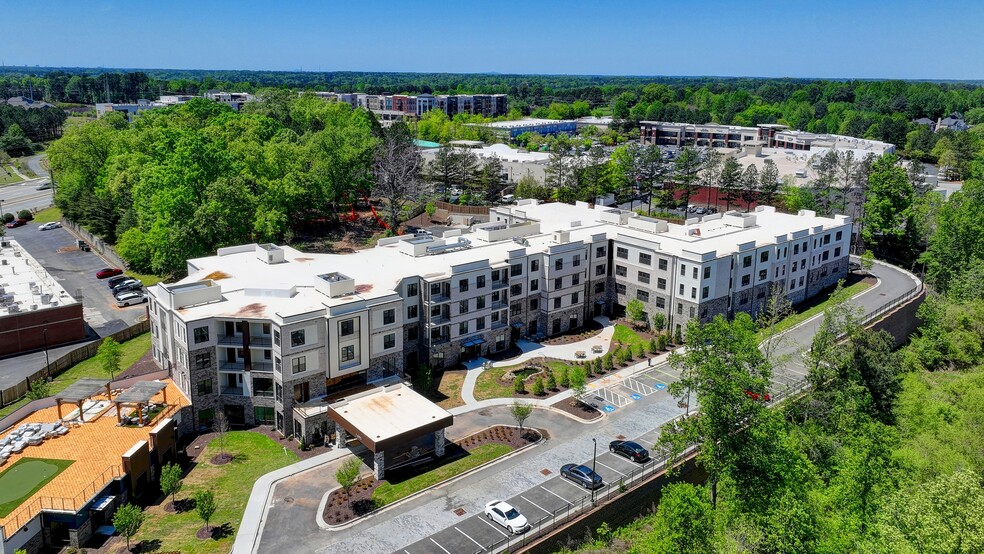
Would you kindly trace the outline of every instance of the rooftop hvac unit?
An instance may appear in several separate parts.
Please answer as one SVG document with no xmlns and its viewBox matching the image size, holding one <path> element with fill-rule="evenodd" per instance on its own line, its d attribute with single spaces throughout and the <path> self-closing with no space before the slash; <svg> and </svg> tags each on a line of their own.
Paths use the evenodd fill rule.
<svg viewBox="0 0 984 554">
<path fill-rule="evenodd" d="M 52 306 L 56 306 L 58 305 L 58 301 L 54 300 L 52 300 L 50 304 Z"/>
<path fill-rule="evenodd" d="M 14 256 L 17 257 L 21 257 L 21 252 L 19 250 L 15 250 L 14 252 Z"/>
<path fill-rule="evenodd" d="M 38 309 L 38 305 L 36 304 L 32 304 L 30 307 L 31 312 L 32 311 L 36 311 Z"/>
<path fill-rule="evenodd" d="M 15 304 L 8 307 L 8 313 L 13 314 L 13 313 L 17 313 L 21 310 L 20 309 L 18 305 Z"/>
<path fill-rule="evenodd" d="M 40 297 L 41 304 L 49 304 L 51 300 L 52 296 L 52 295 L 48 293 L 43 293 Z"/>
<path fill-rule="evenodd" d="M 4 247 L 5 248 L 10 246 L 10 242 L 8 241 L 0 241 L 0 247 Z"/>
<path fill-rule="evenodd" d="M 8 261 L 5 257 L 4 259 L 0 260 L 0 264 L 1 264 L 4 266 L 8 265 Z"/>
</svg>

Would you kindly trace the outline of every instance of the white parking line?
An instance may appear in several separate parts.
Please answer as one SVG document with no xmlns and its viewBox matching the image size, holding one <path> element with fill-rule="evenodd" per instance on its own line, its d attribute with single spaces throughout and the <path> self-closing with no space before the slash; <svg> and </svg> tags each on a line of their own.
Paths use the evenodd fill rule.
<svg viewBox="0 0 984 554">
<path fill-rule="evenodd" d="M 561 482 L 562 481 L 581 490 L 582 492 L 588 490 L 583 487 L 583 486 L 565 478 L 561 478 Z"/>
<path fill-rule="evenodd" d="M 479 517 L 480 520 L 487 524 L 495 530 L 504 536 L 509 536 L 505 533 L 494 524 L 485 518 L 483 517 Z"/>
<path fill-rule="evenodd" d="M 572 505 L 573 503 L 556 493 L 542 486 L 540 486 L 541 489 L 555 496 L 560 499 L 564 502 L 569 505 Z M 569 482 L 565 479 L 561 478 L 562 481 Z"/>
<path fill-rule="evenodd" d="M 442 550 L 447 554 L 451 554 L 450 552 L 432 538 L 430 538 L 431 541 Z"/>
<path fill-rule="evenodd" d="M 462 531 L 455 526 L 454 528 L 461 534 L 473 542 L 478 546 L 483 549 L 487 548 L 485 546 L 474 539 L 467 534 Z"/>
<path fill-rule="evenodd" d="M 599 461 L 597 464 L 609 469 L 615 472 L 624 477 L 627 475 L 623 473 Z"/>
<path fill-rule="evenodd" d="M 534 502 L 521 495 L 520 494 L 520 498 L 536 507 L 542 511 L 546 513 L 550 514 L 553 513 L 540 506 Z"/>
</svg>

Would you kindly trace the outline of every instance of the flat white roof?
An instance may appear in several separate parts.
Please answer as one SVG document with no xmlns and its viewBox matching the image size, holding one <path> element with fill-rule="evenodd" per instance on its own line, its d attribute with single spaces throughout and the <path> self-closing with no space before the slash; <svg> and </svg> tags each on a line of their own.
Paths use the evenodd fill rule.
<svg viewBox="0 0 984 554">
<path fill-rule="evenodd" d="M 577 123 L 573 120 L 560 120 L 540 119 L 531 118 L 512 121 L 501 121 L 482 124 L 481 125 L 486 127 L 508 129 L 546 125 L 569 123 Z"/>
<path fill-rule="evenodd" d="M 449 426 L 453 417 L 448 411 L 433 403 L 406 385 L 398 384 L 364 392 L 329 405 L 329 415 L 337 421 L 347 422 L 349 430 L 358 433 L 362 441 L 374 451 L 381 450 L 399 440 Z"/>
<path fill-rule="evenodd" d="M 16 313 L 39 311 L 49 308 L 77 304 L 78 300 L 73 297 L 25 250 L 14 240 L 4 238 L 2 242 L 8 246 L 0 247 L 0 310 L 0 318 L 7 316 L 11 307 L 14 307 Z"/>
</svg>

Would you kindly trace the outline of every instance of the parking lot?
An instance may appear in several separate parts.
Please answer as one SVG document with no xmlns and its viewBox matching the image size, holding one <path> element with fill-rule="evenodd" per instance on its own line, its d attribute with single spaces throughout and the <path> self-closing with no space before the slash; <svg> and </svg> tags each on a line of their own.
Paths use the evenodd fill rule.
<svg viewBox="0 0 984 554">
<path fill-rule="evenodd" d="M 550 477 L 547 481 L 505 500 L 527 518 L 532 527 L 526 534 L 530 541 L 539 534 L 540 529 L 559 519 L 563 520 L 572 517 L 591 504 L 591 493 L 580 485 L 560 476 L 560 467 L 545 467 L 539 472 Z M 403 554 L 450 554 L 492 551 L 502 547 L 511 536 L 504 528 L 488 520 L 483 514 L 479 513 L 463 519 L 452 526 L 397 551 Z M 620 481 L 628 482 L 631 476 L 640 476 L 643 470 L 650 472 L 654 469 L 655 462 L 637 463 L 609 452 L 607 443 L 603 444 L 599 442 L 595 470 L 603 479 L 606 487 L 596 490 L 597 499 L 616 492 Z M 658 437 L 658 429 L 633 439 L 644 445 L 651 445 Z M 584 460 L 570 460 L 591 467 L 592 459 Z"/>
<path fill-rule="evenodd" d="M 105 281 L 96 279 L 95 272 L 109 264 L 95 252 L 83 252 L 78 249 L 76 237 L 64 228 L 40 231 L 37 224 L 32 222 L 24 226 L 6 230 L 6 236 L 16 241 L 26 250 L 74 297 L 82 301 L 85 321 L 100 337 L 123 329 L 135 323 L 145 315 L 144 304 L 118 309 L 115 300 Z"/>
</svg>

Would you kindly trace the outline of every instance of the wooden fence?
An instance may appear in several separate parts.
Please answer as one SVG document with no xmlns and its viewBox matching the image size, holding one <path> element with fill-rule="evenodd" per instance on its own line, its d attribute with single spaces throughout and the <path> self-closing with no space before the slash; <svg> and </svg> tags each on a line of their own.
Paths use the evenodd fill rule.
<svg viewBox="0 0 984 554">
<path fill-rule="evenodd" d="M 76 364 L 94 356 L 105 337 L 85 344 L 52 361 L 49 365 L 42 367 L 23 381 L 0 391 L 0 407 L 16 402 L 27 394 L 30 382 L 47 377 L 55 377 Z M 123 342 L 141 334 L 148 332 L 150 328 L 150 320 L 145 320 L 110 335 L 108 335 L 118 342 Z"/>
<path fill-rule="evenodd" d="M 442 201 L 436 201 L 435 204 L 438 209 L 446 210 L 450 213 L 473 215 L 489 215 L 489 207 L 485 206 L 465 206 L 447 203 Z"/>
</svg>

